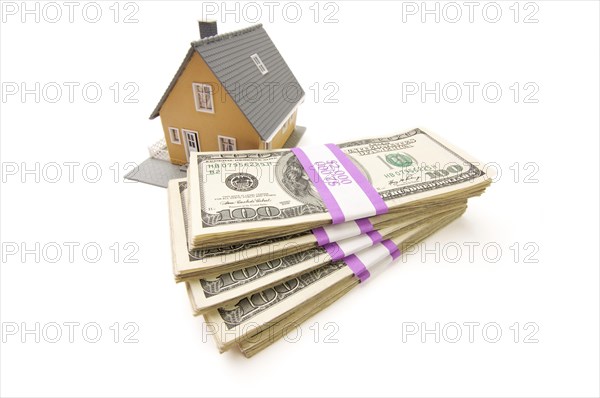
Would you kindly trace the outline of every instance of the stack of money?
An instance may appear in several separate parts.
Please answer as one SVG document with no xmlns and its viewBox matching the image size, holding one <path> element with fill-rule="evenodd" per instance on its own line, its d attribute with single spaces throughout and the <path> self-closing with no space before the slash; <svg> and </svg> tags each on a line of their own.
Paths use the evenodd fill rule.
<svg viewBox="0 0 600 398">
<path fill-rule="evenodd" d="M 481 195 L 492 179 L 475 160 L 434 135 L 416 129 L 408 132 L 387 137 L 372 138 L 311 149 L 198 153 L 191 156 L 187 179 L 172 180 L 168 187 L 174 274 L 177 282 L 185 282 L 194 314 L 204 316 L 207 330 L 214 338 L 221 353 L 237 345 L 244 355 L 250 357 L 284 336 L 286 332 L 335 301 L 367 278 L 375 270 L 383 269 L 396 258 L 413 246 L 463 214 L 469 198 Z M 323 148 L 336 159 L 307 163 L 308 157 L 323 153 Z M 361 197 L 361 191 L 348 190 L 352 184 L 362 189 L 371 202 Z"/>
</svg>

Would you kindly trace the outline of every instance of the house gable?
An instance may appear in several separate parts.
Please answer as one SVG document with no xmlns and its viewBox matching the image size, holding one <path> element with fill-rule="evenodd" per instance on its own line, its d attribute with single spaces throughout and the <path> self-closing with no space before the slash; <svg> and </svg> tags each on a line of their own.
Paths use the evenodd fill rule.
<svg viewBox="0 0 600 398">
<path fill-rule="evenodd" d="M 172 163 L 187 163 L 186 151 L 184 137 L 181 137 L 180 143 L 172 142 L 169 135 L 169 128 L 175 128 L 180 131 L 187 130 L 198 132 L 199 143 L 201 151 L 219 151 L 219 136 L 235 138 L 238 150 L 259 148 L 260 138 L 257 132 L 235 102 L 223 88 L 220 82 L 199 54 L 192 51 L 186 58 L 186 62 L 178 73 L 159 109 L 160 118 L 165 132 L 165 137 Z M 198 111 L 193 88 L 194 83 L 210 85 L 212 92 L 212 112 Z"/>
<path fill-rule="evenodd" d="M 257 134 L 264 141 L 272 142 L 282 127 L 289 125 L 289 116 L 295 113 L 305 94 L 295 77 L 261 24 L 219 35 L 207 37 L 191 43 L 191 48 L 168 88 L 151 115 L 150 120 L 165 113 L 162 110 L 189 63 L 198 54 L 211 72 L 211 78 L 219 82 L 219 95 L 233 101 Z"/>
</svg>

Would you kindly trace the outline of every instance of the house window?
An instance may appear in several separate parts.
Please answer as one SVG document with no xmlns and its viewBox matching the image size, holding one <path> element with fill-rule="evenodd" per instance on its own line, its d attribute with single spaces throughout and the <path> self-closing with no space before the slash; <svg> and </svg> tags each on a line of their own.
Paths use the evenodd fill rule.
<svg viewBox="0 0 600 398">
<path fill-rule="evenodd" d="M 203 112 L 214 113 L 214 108 L 212 92 L 212 88 L 210 84 L 193 83 L 193 90 L 196 109 L 199 112 Z"/>
<path fill-rule="evenodd" d="M 236 149 L 236 139 L 231 137 L 223 136 L 218 135 L 218 139 L 219 147 L 220 151 L 235 151 Z"/>
<path fill-rule="evenodd" d="M 268 71 L 267 69 L 258 55 L 259 54 L 254 54 L 250 56 L 252 57 L 251 58 L 259 70 L 262 74 L 263 75 L 265 75 Z"/>
<path fill-rule="evenodd" d="M 181 144 L 179 129 L 171 127 L 168 128 L 171 143 L 176 144 Z"/>
</svg>

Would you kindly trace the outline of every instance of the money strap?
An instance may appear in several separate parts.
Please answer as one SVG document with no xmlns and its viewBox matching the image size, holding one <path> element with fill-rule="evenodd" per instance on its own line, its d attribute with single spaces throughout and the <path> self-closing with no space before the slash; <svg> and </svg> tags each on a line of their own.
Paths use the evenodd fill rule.
<svg viewBox="0 0 600 398">
<path fill-rule="evenodd" d="M 377 265 L 387 265 L 400 256 L 400 252 L 395 244 L 390 240 L 386 240 L 384 241 L 343 259 L 346 264 L 360 280 L 360 282 L 364 282 L 370 275 L 370 269 Z"/>
<path fill-rule="evenodd" d="M 326 144 L 324 145 L 291 149 L 315 186 L 331 217 L 333 225 L 356 219 L 387 213 L 388 209 L 384 201 L 367 179 L 351 160 L 335 144 Z"/>
<path fill-rule="evenodd" d="M 359 251 L 367 248 L 382 241 L 384 237 L 377 231 L 370 231 L 365 234 L 357 236 L 336 242 L 332 242 L 325 245 L 322 247 L 330 254 L 332 261 L 340 260 L 341 259 Z"/>
<path fill-rule="evenodd" d="M 374 230 L 374 227 L 368 218 L 365 218 L 334 225 L 329 225 L 313 229 L 312 231 L 316 239 L 319 246 L 323 246 L 331 242 L 335 242 L 341 240 L 360 235 Z"/>
</svg>

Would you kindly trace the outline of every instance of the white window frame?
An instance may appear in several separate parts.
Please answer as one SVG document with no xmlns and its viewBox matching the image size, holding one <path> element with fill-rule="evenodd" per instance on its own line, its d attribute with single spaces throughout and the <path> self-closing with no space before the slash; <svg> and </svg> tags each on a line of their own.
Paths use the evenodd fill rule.
<svg viewBox="0 0 600 398">
<path fill-rule="evenodd" d="M 181 137 L 179 129 L 174 127 L 168 127 L 169 137 L 172 144 L 182 145 L 181 144 Z M 173 133 L 177 133 L 175 135 L 177 139 L 175 141 Z"/>
<path fill-rule="evenodd" d="M 257 53 L 253 54 L 250 57 L 261 73 L 263 75 L 267 74 L 268 72 L 267 68 L 266 67 L 262 61 Z"/>
<path fill-rule="evenodd" d="M 232 151 L 236 151 L 237 149 L 237 142 L 236 138 L 230 137 L 228 136 L 218 135 L 218 143 L 219 151 L 230 151 L 228 150 L 223 149 L 222 142 L 222 140 L 232 140 L 233 142 L 233 147 Z"/>
<path fill-rule="evenodd" d="M 214 100 L 212 87 L 210 84 L 200 83 L 192 83 L 193 94 L 195 103 L 196 111 L 200 112 L 209 113 L 214 113 Z M 205 87 L 209 89 L 208 93 L 210 101 L 211 108 L 204 108 L 199 105 L 201 105 L 198 96 L 198 90 L 201 90 L 200 93 L 206 94 L 204 91 Z"/>
</svg>

